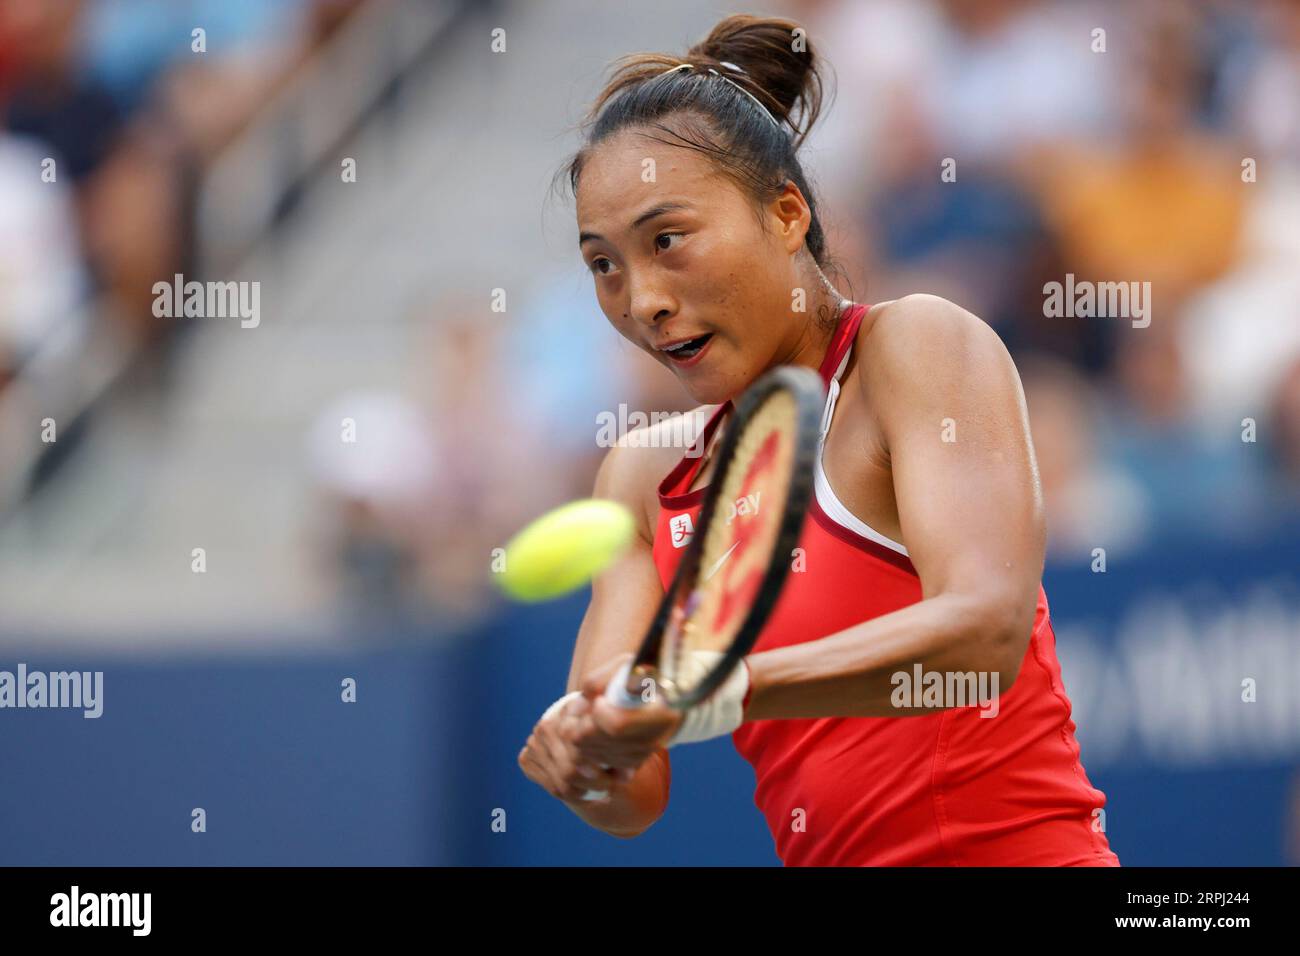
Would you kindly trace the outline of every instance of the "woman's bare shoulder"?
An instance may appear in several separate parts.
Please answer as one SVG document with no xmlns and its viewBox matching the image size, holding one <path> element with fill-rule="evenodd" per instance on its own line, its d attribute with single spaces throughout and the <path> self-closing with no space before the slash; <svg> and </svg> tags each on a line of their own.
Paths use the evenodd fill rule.
<svg viewBox="0 0 1300 956">
<path fill-rule="evenodd" d="M 978 395 L 989 408 L 996 399 L 1019 399 L 1020 387 L 1014 364 L 998 333 L 978 316 L 942 297 L 926 294 L 913 294 L 875 307 L 869 328 L 865 320 L 857 342 L 861 347 L 860 373 L 857 377 L 863 402 L 880 425 L 914 408 Z"/>
<path fill-rule="evenodd" d="M 642 426 L 628 430 L 607 452 L 597 477 L 595 496 L 619 501 L 634 509 L 640 520 L 643 535 L 652 540 L 657 517 L 659 484 L 684 456 L 687 450 L 702 433 L 716 405 L 703 405 L 686 412 L 665 414 Z"/>
<path fill-rule="evenodd" d="M 938 370 L 950 366 L 969 368 L 990 361 L 1000 361 L 1005 354 L 1000 338 L 990 326 L 977 316 L 953 302 L 936 295 L 917 293 L 874 305 L 865 316 L 858 333 L 857 342 L 862 347 L 861 353 L 878 382 L 881 375 L 897 370 L 916 371 L 926 368 Z"/>
<path fill-rule="evenodd" d="M 876 303 L 869 308 L 860 327 L 859 335 L 870 335 L 880 329 L 880 338 L 912 335 L 923 336 L 946 332 L 946 336 L 975 333 L 980 334 L 992 331 L 982 319 L 948 299 L 928 293 L 912 293 L 896 299 Z"/>
</svg>

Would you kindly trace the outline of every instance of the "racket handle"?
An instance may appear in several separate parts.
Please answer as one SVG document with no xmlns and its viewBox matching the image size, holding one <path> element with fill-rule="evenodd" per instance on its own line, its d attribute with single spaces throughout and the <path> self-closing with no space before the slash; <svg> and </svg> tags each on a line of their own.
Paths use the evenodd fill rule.
<svg viewBox="0 0 1300 956">
<path fill-rule="evenodd" d="M 604 695 L 605 699 L 618 706 L 629 709 L 639 707 L 641 703 L 640 698 L 632 695 L 627 691 L 627 683 L 631 671 L 632 663 L 630 659 L 619 671 L 614 674 L 606 688 Z M 605 799 L 610 793 L 606 790 L 587 790 L 582 797 L 583 801 L 595 801 Z M 611 769 L 605 765 L 604 770 Z"/>
</svg>

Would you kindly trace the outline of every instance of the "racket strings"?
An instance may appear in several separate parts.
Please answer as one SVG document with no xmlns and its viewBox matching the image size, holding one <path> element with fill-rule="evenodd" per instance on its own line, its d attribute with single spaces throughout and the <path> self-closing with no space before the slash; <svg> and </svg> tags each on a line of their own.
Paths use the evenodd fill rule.
<svg viewBox="0 0 1300 956">
<path fill-rule="evenodd" d="M 755 592 L 772 559 L 790 487 L 798 409 L 795 399 L 786 391 L 778 390 L 757 407 L 745 423 L 729 460 L 719 461 L 715 479 L 721 483 L 709 525 L 697 532 L 704 535 L 696 580 L 683 589 L 665 645 L 659 671 L 679 694 L 699 684 L 712 668 L 700 668 L 698 651 L 724 652 L 731 644 L 745 620 Z"/>
</svg>

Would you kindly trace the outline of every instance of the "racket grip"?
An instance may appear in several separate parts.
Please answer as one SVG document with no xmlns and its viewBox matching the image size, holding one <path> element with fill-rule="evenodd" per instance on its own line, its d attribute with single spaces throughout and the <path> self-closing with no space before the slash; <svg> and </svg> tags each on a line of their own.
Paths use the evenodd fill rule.
<svg viewBox="0 0 1300 956">
<path fill-rule="evenodd" d="M 606 699 L 617 706 L 628 708 L 634 708 L 639 707 L 641 702 L 639 698 L 632 695 L 627 691 L 627 682 L 631 673 L 632 661 L 631 660 L 615 673 L 606 688 L 604 695 Z M 609 794 L 608 790 L 587 790 L 582 797 L 583 801 L 595 801 L 605 799 Z M 606 770 L 611 769 L 606 766 Z"/>
</svg>

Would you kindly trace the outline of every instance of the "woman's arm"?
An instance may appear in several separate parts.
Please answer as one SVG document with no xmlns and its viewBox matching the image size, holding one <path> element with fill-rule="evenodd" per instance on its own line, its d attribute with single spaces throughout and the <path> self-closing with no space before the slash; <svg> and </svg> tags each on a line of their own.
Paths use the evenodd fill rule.
<svg viewBox="0 0 1300 956">
<path fill-rule="evenodd" d="M 608 670 L 613 661 L 635 652 L 664 594 L 652 556 L 653 531 L 646 508 L 647 480 L 658 458 L 651 449 L 617 446 L 610 448 L 597 474 L 594 497 L 618 501 L 633 511 L 639 531 L 627 553 L 593 580 L 592 597 L 578 633 L 568 681 L 568 691 L 578 689 L 594 674 Z M 631 837 L 643 832 L 661 816 L 668 802 L 671 775 L 667 751 L 659 749 L 625 781 L 603 773 L 599 780 L 582 775 L 600 770 L 580 756 L 572 738 L 592 728 L 591 701 L 578 697 L 553 719 L 539 721 L 518 759 L 526 775 L 560 799 L 588 824 L 616 836 Z M 604 789 L 610 793 L 608 801 L 584 801 L 581 795 L 588 789 Z"/>
<path fill-rule="evenodd" d="M 855 398 L 865 402 L 880 431 L 891 468 L 901 530 L 922 585 L 921 602 L 817 640 L 750 655 L 752 693 L 745 720 L 839 716 L 898 716 L 933 713 L 933 709 L 903 710 L 891 705 L 892 675 L 920 664 L 925 672 L 996 672 L 1000 693 L 1012 686 L 1030 638 L 1043 566 L 1045 530 L 1040 491 L 1021 386 L 1014 365 L 997 335 L 979 319 L 949 302 L 933 296 L 915 294 L 885 307 L 863 339 L 858 377 L 863 389 Z"/>
<path fill-rule="evenodd" d="M 645 492 L 648 450 L 621 444 L 609 449 L 597 473 L 593 495 L 597 498 L 616 501 L 628 508 L 635 517 L 637 531 L 631 545 L 623 556 L 593 580 L 592 597 L 577 635 L 567 686 L 569 692 L 580 688 L 586 675 L 616 657 L 636 650 L 652 619 L 663 596 L 663 590 L 653 558 L 653 527 L 646 509 Z"/>
</svg>

